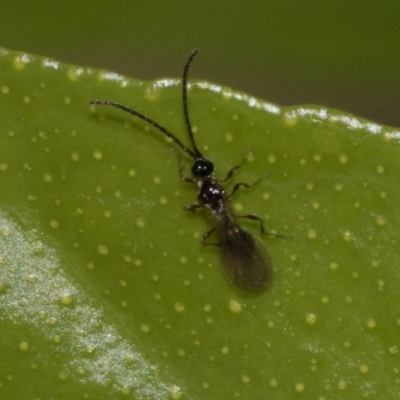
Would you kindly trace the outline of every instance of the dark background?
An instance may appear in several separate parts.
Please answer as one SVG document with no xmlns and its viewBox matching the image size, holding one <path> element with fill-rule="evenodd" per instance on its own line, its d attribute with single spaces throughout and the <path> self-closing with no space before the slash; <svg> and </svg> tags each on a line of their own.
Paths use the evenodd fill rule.
<svg viewBox="0 0 400 400">
<path fill-rule="evenodd" d="M 280 105 L 317 104 L 344 110 L 386 125 L 400 126 L 400 4 L 398 0 L 377 2 L 369 0 L 359 1 L 338 0 L 334 1 L 313 0 L 300 2 L 283 0 L 253 1 L 233 0 L 222 2 L 211 0 L 140 0 L 61 2 L 41 0 L 32 2 L 5 2 L 1 8 L 0 46 L 50 57 L 65 62 L 109 69 L 141 79 L 151 79 L 180 76 L 183 63 L 194 47 L 201 47 L 201 52 L 191 72 L 193 78 L 206 79 L 238 89 Z"/>
</svg>

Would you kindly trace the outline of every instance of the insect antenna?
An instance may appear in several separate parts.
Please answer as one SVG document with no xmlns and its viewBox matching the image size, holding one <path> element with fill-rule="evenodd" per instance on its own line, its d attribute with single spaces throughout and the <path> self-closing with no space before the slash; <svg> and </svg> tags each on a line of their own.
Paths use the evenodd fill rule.
<svg viewBox="0 0 400 400">
<path fill-rule="evenodd" d="M 194 159 L 204 159 L 204 157 L 197 147 L 195 143 L 188 111 L 187 81 L 188 71 L 193 60 L 199 51 L 196 47 L 191 54 L 185 64 L 182 81 L 183 110 L 188 134 L 193 150 L 187 147 L 172 133 L 164 127 L 145 115 L 137 111 L 115 102 L 106 100 L 93 100 L 88 103 L 92 105 L 102 105 L 117 108 L 123 111 L 139 118 L 143 120 L 147 123 L 153 126 L 175 142 L 181 149 L 187 153 Z"/>
<path fill-rule="evenodd" d="M 94 105 L 101 105 L 108 106 L 120 109 L 125 112 L 135 116 L 154 126 L 156 128 L 162 132 L 168 137 L 172 139 L 183 150 L 189 154 L 195 159 L 196 159 L 197 154 L 190 149 L 185 146 L 177 137 L 165 128 L 153 120 L 146 116 L 134 110 L 120 104 L 112 101 L 102 100 L 94 100 L 89 102 L 89 104 Z"/>
<path fill-rule="evenodd" d="M 187 81 L 188 71 L 191 64 L 194 58 L 198 53 L 199 49 L 195 48 L 192 52 L 185 65 L 183 74 L 182 83 L 183 108 L 187 130 L 192 146 L 194 152 L 197 158 L 204 158 L 200 151 L 198 149 L 194 140 L 191 123 L 189 117 L 188 109 L 187 86 Z"/>
<path fill-rule="evenodd" d="M 190 155 L 193 159 L 205 159 L 198 149 L 195 143 L 188 112 L 187 87 L 187 77 L 189 68 L 194 58 L 197 54 L 199 50 L 198 49 L 194 49 L 186 63 L 184 68 L 182 84 L 183 106 L 186 125 L 188 133 L 193 150 L 192 150 L 187 147 L 173 134 L 168 130 L 153 120 L 141 113 L 113 101 L 101 100 L 93 100 L 88 103 L 92 105 L 101 105 L 113 107 L 135 116 L 143 120 L 147 123 L 152 125 L 171 139 L 184 151 Z"/>
</svg>

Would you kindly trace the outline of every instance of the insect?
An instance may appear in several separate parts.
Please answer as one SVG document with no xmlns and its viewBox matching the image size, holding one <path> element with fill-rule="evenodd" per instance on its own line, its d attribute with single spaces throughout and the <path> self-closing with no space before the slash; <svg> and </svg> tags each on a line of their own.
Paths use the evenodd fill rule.
<svg viewBox="0 0 400 400">
<path fill-rule="evenodd" d="M 184 66 L 182 84 L 183 111 L 191 148 L 187 147 L 173 134 L 155 121 L 136 111 L 115 102 L 103 100 L 93 100 L 90 104 L 114 107 L 137 117 L 152 125 L 176 143 L 181 149 L 192 157 L 194 162 L 191 168 L 192 177 L 184 177 L 182 166 L 179 162 L 179 172 L 182 179 L 186 182 L 195 184 L 199 187 L 196 202 L 185 207 L 190 212 L 202 208 L 206 210 L 211 219 L 213 228 L 202 235 L 200 243 L 218 246 L 220 254 L 221 263 L 230 279 L 242 290 L 250 292 L 263 290 L 270 279 L 273 265 L 271 259 L 266 252 L 263 258 L 257 247 L 253 237 L 238 224 L 237 218 L 246 218 L 260 222 L 261 233 L 265 233 L 263 222 L 261 218 L 253 214 L 243 215 L 234 214 L 228 201 L 240 187 L 250 188 L 260 182 L 264 177 L 250 185 L 242 182 L 235 184 L 231 193 L 227 193 L 221 184 L 231 178 L 234 172 L 241 167 L 244 161 L 231 169 L 223 180 L 218 181 L 214 174 L 214 166 L 213 162 L 205 158 L 196 145 L 188 112 L 187 79 L 189 68 L 199 49 L 194 49 Z M 206 243 L 207 239 L 215 233 L 218 239 L 218 243 Z"/>
</svg>

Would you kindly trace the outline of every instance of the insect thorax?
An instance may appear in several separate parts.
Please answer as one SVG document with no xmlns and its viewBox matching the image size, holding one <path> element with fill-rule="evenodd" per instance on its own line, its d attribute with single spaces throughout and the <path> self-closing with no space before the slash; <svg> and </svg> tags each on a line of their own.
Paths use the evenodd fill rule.
<svg viewBox="0 0 400 400">
<path fill-rule="evenodd" d="M 229 206 L 227 202 L 226 193 L 223 187 L 214 177 L 208 177 L 201 180 L 199 193 L 198 194 L 198 201 L 213 213 L 218 215 L 225 214 L 228 210 Z"/>
</svg>

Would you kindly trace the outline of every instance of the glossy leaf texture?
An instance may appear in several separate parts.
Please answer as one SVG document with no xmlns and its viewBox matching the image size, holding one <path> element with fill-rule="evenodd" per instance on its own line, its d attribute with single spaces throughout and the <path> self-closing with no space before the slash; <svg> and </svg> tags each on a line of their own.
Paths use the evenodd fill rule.
<svg viewBox="0 0 400 400">
<path fill-rule="evenodd" d="M 160 123 L 187 143 L 182 111 L 180 79 L 171 79 L 143 82 L 105 71 L 68 65 L 32 55 L 0 50 L 0 308 L 0 399 L 205 399 L 288 399 L 304 397 L 311 399 L 397 398 L 400 391 L 400 315 L 399 296 L 400 276 L 398 244 L 399 208 L 400 130 L 384 127 L 345 113 L 316 106 L 281 107 L 206 81 L 191 81 L 189 107 L 198 146 L 215 163 L 220 179 L 247 155 L 247 161 L 226 185 L 229 191 L 236 182 L 252 183 L 268 172 L 268 178 L 249 190 L 242 188 L 231 200 L 236 213 L 261 215 L 269 232 L 294 237 L 291 241 L 260 234 L 258 222 L 241 220 L 241 225 L 254 236 L 258 246 L 273 257 L 273 280 L 264 293 L 245 294 L 229 283 L 219 262 L 218 247 L 199 245 L 198 240 L 211 226 L 203 212 L 189 213 L 182 207 L 195 201 L 196 187 L 180 180 L 175 146 L 154 128 L 118 110 L 88 106 L 90 99 L 112 100 L 134 108 Z M 187 176 L 192 163 L 186 154 L 180 154 Z"/>
</svg>

